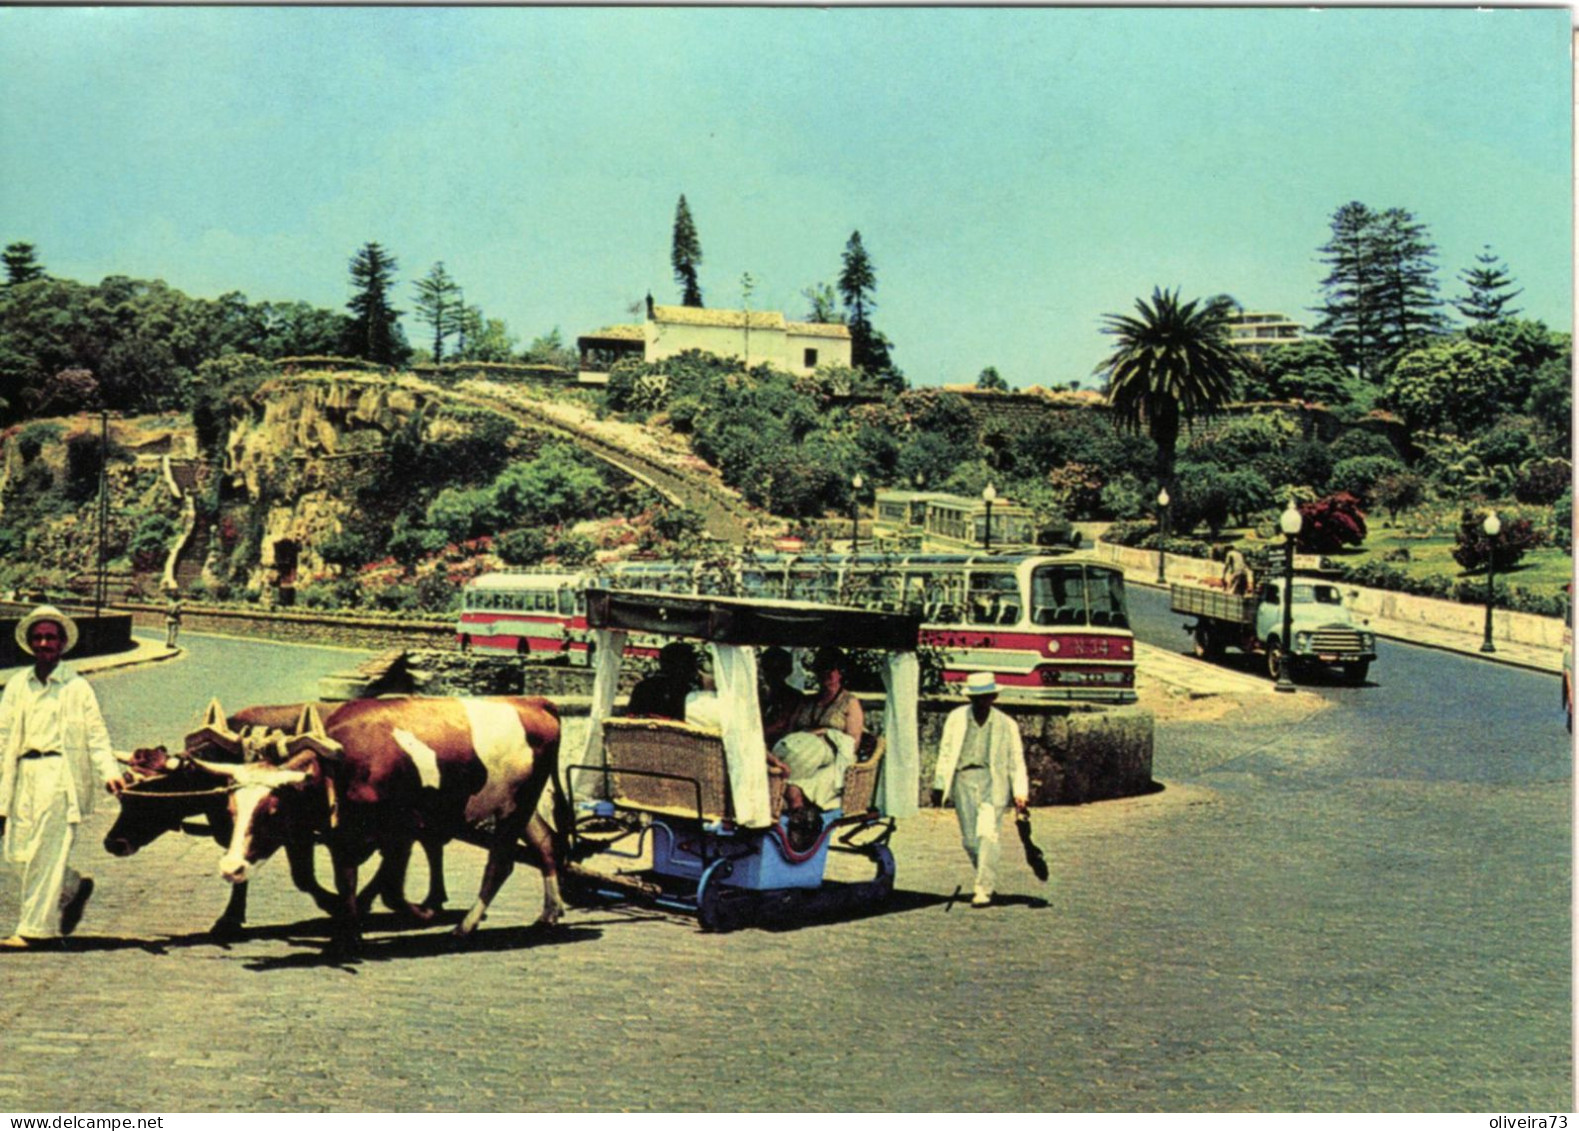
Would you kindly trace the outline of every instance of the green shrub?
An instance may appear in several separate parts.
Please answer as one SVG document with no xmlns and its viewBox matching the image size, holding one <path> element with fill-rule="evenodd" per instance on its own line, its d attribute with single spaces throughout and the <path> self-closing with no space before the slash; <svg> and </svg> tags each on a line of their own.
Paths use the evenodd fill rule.
<svg viewBox="0 0 1579 1131">
<path fill-rule="evenodd" d="M 1394 457 L 1370 455 L 1343 458 L 1334 467 L 1328 484 L 1334 491 L 1345 491 L 1357 498 L 1363 508 L 1369 509 L 1377 500 L 1378 486 L 1382 480 L 1404 474 L 1406 470 L 1402 462 Z"/>
<path fill-rule="evenodd" d="M 506 564 L 519 566 L 537 564 L 548 554 L 549 540 L 539 527 L 523 527 L 508 531 L 495 539 L 493 546 L 494 551 Z"/>
<path fill-rule="evenodd" d="M 144 517 L 130 538 L 127 548 L 136 569 L 146 572 L 156 568 L 162 563 L 170 548 L 170 544 L 178 531 L 176 522 L 166 514 L 156 513 Z"/>
</svg>

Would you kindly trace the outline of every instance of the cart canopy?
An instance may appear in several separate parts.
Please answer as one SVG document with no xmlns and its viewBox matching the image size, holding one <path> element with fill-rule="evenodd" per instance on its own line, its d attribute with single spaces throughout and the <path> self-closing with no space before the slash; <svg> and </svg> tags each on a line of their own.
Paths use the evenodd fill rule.
<svg viewBox="0 0 1579 1131">
<path fill-rule="evenodd" d="M 588 766 L 603 766 L 602 721 L 611 715 L 627 639 L 631 633 L 703 641 L 712 655 L 735 819 L 743 827 L 765 827 L 771 823 L 766 766 L 766 749 L 759 706 L 756 648 L 776 646 L 803 648 L 830 646 L 886 651 L 884 732 L 887 745 L 875 805 L 886 816 L 909 816 L 917 810 L 919 775 L 917 724 L 919 668 L 915 653 L 920 623 L 919 616 L 811 603 L 598 589 L 586 591 L 588 624 L 595 632 L 596 679 L 586 744 L 578 762 Z"/>
</svg>

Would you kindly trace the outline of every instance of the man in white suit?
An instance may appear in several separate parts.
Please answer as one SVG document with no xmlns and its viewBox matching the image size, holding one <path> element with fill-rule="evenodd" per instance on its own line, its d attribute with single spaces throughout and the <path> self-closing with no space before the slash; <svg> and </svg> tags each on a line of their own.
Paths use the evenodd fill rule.
<svg viewBox="0 0 1579 1131">
<path fill-rule="evenodd" d="M 0 951 L 29 950 L 72 933 L 93 890 L 93 881 L 68 866 L 79 823 L 92 812 L 100 786 L 117 795 L 124 786 L 123 773 L 115 758 L 97 699 L 87 682 L 59 661 L 78 641 L 76 623 L 52 606 L 40 606 L 17 624 L 16 640 L 34 659 L 33 665 L 14 674 L 0 694 L 0 822 L 4 860 L 21 869 L 21 915 L 15 935 L 0 940 Z"/>
<path fill-rule="evenodd" d="M 933 787 L 934 805 L 953 799 L 965 849 L 975 869 L 972 908 L 990 907 L 995 891 L 1000 848 L 999 822 L 1011 799 L 1019 812 L 1027 810 L 1029 786 L 1020 731 L 1013 719 L 993 707 L 999 690 L 992 673 L 971 673 L 964 687 L 970 703 L 951 712 L 944 723 Z"/>
</svg>

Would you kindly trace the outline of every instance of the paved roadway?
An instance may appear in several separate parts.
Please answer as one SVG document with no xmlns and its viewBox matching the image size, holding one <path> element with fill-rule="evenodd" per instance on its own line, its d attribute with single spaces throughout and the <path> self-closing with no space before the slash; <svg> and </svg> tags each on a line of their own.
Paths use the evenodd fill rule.
<svg viewBox="0 0 1579 1131">
<path fill-rule="evenodd" d="M 101 886 L 71 952 L 2 957 L 0 1109 L 44 1111 L 375 1110 L 1571 1110 L 1569 919 L 1571 773 L 1552 677 L 1388 644 L 1367 688 L 1311 687 L 1292 697 L 1264 691 L 1174 703 L 1159 721 L 1155 772 L 1167 788 L 1146 798 L 1037 812 L 1037 829 L 1056 874 L 1043 888 L 1016 859 L 1005 871 L 1006 905 L 976 912 L 948 898 L 967 878 L 951 813 L 922 812 L 895 837 L 900 889 L 885 913 L 805 927 L 708 935 L 683 922 L 644 913 L 575 912 L 558 932 L 528 929 L 541 901 L 532 873 L 517 872 L 470 950 L 454 952 L 440 930 L 395 933 L 380 919 L 360 964 L 326 964 L 323 920 L 273 867 L 254 885 L 252 934 L 222 947 L 202 935 L 224 900 L 211 843 L 168 837 L 130 860 L 112 860 L 96 850 L 108 815 L 94 817 L 85 848 Z M 96 680 L 119 745 L 131 745 L 147 727 L 174 742 L 214 691 L 235 703 L 302 696 L 346 654 L 190 637 L 189 658 Z M 452 848 L 447 867 L 458 911 L 480 874 L 480 853 Z M 15 879 L 2 874 L 0 908 L 14 907 Z"/>
</svg>

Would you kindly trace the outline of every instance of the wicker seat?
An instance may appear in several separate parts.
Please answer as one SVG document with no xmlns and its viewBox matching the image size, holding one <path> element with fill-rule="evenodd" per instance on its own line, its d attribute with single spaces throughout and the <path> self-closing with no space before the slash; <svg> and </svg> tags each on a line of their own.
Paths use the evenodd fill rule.
<svg viewBox="0 0 1579 1131">
<path fill-rule="evenodd" d="M 841 808 L 845 817 L 861 816 L 872 808 L 880 765 L 886 746 L 884 739 L 878 738 L 871 756 L 851 766 L 846 770 L 841 798 Z"/>
<path fill-rule="evenodd" d="M 609 797 L 621 806 L 671 816 L 715 821 L 734 818 L 728 775 L 727 761 L 720 733 L 673 720 L 616 718 L 603 721 L 605 761 L 609 771 Z M 781 810 L 784 778 L 768 775 L 770 808 L 775 819 Z M 650 776 L 662 773 L 671 777 Z"/>
</svg>

